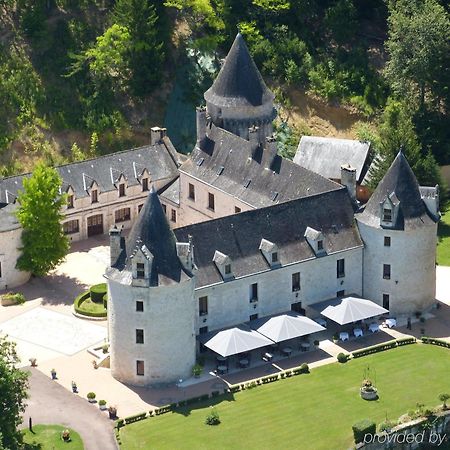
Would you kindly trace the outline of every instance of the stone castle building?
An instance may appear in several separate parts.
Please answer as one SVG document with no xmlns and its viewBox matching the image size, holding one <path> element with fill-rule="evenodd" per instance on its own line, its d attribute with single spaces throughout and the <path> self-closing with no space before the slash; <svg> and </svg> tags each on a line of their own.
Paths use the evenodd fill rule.
<svg viewBox="0 0 450 450">
<path fill-rule="evenodd" d="M 70 195 L 63 225 L 75 240 L 110 230 L 111 263 L 105 275 L 109 289 L 108 311 L 112 375 L 123 382 L 139 385 L 173 382 L 190 376 L 198 345 L 198 336 L 253 320 L 289 311 L 316 317 L 318 304 L 350 294 L 368 299 L 389 309 L 391 314 L 410 314 L 428 309 L 435 302 L 435 259 L 438 212 L 438 189 L 420 187 L 404 156 L 400 152 L 366 205 L 361 207 L 356 200 L 357 170 L 347 163 L 339 162 L 339 183 L 279 156 L 272 130 L 272 122 L 275 117 L 274 97 L 265 84 L 249 53 L 242 36 L 238 34 L 215 82 L 205 94 L 206 107 L 197 108 L 197 143 L 188 158 L 177 153 L 162 128 L 152 128 L 152 145 L 57 168 L 64 181 L 63 190 Z M 0 180 L 0 200 L 9 204 L 21 186 L 20 176 Z M 0 212 L 0 240 L 2 231 L 2 208 Z M 122 228 L 132 228 L 126 238 Z"/>
</svg>

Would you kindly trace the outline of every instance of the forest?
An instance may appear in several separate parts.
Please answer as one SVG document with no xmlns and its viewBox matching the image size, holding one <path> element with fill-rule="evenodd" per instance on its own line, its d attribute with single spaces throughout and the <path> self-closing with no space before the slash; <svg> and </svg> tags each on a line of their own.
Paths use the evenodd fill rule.
<svg viewBox="0 0 450 450">
<path fill-rule="evenodd" d="M 220 68 L 220 64 L 238 31 L 243 34 L 256 63 L 268 85 L 275 92 L 280 111 L 288 112 L 294 105 L 292 92 L 300 92 L 333 106 L 357 112 L 363 119 L 355 132 L 357 138 L 370 140 L 375 151 L 381 156 L 377 173 L 373 173 L 373 183 L 377 182 L 401 145 L 421 183 L 440 183 L 438 165 L 450 164 L 450 129 L 448 125 L 450 102 L 450 24 L 448 3 L 443 0 L 88 0 L 0 0 L 0 177 L 32 169 L 40 161 L 50 164 L 59 164 L 147 144 L 150 126 L 167 125 L 170 137 L 171 127 L 185 130 L 178 121 L 187 122 L 186 131 L 172 138 L 177 148 L 185 153 L 194 144 L 194 106 L 203 103 L 202 94 L 209 86 Z M 311 130 L 288 121 L 281 112 L 277 124 L 281 154 L 291 158 L 301 134 L 311 134 Z"/>
</svg>

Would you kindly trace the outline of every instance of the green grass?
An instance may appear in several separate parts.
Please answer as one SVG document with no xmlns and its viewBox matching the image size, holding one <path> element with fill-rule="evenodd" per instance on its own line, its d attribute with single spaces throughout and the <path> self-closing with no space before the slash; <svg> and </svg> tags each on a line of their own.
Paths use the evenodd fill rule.
<svg viewBox="0 0 450 450">
<path fill-rule="evenodd" d="M 437 263 L 440 265 L 450 266 L 450 201 L 443 206 L 441 211 L 442 217 L 439 223 L 438 228 L 438 236 L 437 259 Z"/>
<path fill-rule="evenodd" d="M 292 449 L 302 448 L 315 450 L 346 449 L 353 445 L 351 425 L 364 418 L 372 419 L 378 424 L 387 418 L 394 420 L 421 402 L 427 407 L 433 407 L 439 404 L 438 395 L 443 392 L 450 392 L 450 353 L 448 349 L 427 345 L 414 344 L 349 361 L 345 364 L 336 363 L 316 368 L 310 373 L 282 380 L 238 393 L 215 406 L 222 423 L 216 427 L 203 424 L 211 406 L 200 406 L 194 410 L 185 409 L 175 413 L 170 413 L 125 426 L 120 432 L 123 450 L 146 449 L 271 449 L 275 448 Z M 370 402 L 362 400 L 359 395 L 359 388 L 367 365 L 376 375 L 374 379 L 380 395 L 379 400 Z"/>
<path fill-rule="evenodd" d="M 87 299 L 81 302 L 79 307 L 80 311 L 90 313 L 98 314 L 103 313 L 106 315 L 107 312 L 103 305 L 103 303 L 96 303 L 91 300 L 91 298 L 87 298 Z"/>
<path fill-rule="evenodd" d="M 84 448 L 82 441 L 78 433 L 69 428 L 71 440 L 70 442 L 63 442 L 61 439 L 61 432 L 67 428 L 61 425 L 35 425 L 33 428 L 34 434 L 27 430 L 24 431 L 24 436 L 25 450 L 57 450 L 61 449 L 70 450 L 83 450 Z"/>
</svg>

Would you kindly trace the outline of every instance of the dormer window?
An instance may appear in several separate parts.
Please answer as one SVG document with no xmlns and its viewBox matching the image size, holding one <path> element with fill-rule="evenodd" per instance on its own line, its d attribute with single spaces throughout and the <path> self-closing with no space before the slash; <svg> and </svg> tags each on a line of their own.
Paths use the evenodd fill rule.
<svg viewBox="0 0 450 450">
<path fill-rule="evenodd" d="M 73 209 L 74 207 L 74 195 L 68 195 L 67 198 L 67 208 L 69 209 Z"/>
<path fill-rule="evenodd" d="M 213 258 L 213 262 L 214 262 L 221 275 L 224 280 L 225 281 L 229 279 L 233 278 L 232 266 L 232 262 L 230 258 L 226 255 L 216 250 Z"/>
<path fill-rule="evenodd" d="M 141 279 L 145 278 L 145 264 L 143 263 L 137 263 L 136 266 L 136 278 Z"/>
<path fill-rule="evenodd" d="M 319 251 L 323 250 L 323 240 L 318 240 L 317 243 L 317 248 Z"/>
<path fill-rule="evenodd" d="M 400 202 L 394 191 L 386 197 L 384 201 L 380 202 L 380 224 L 382 227 L 389 228 L 395 227 L 397 224 L 397 220 L 400 204 Z"/>
<path fill-rule="evenodd" d="M 309 245 L 310 245 L 316 256 L 322 256 L 326 254 L 324 234 L 322 232 L 311 227 L 307 227 L 304 236 Z"/>
<path fill-rule="evenodd" d="M 125 195 L 125 185 L 124 183 L 120 183 L 119 186 L 119 197 L 124 197 Z"/>
<path fill-rule="evenodd" d="M 93 204 L 98 202 L 98 191 L 95 189 L 94 188 L 91 192 L 91 203 Z"/>
<path fill-rule="evenodd" d="M 392 210 L 389 208 L 383 208 L 383 222 L 392 222 Z"/>
<path fill-rule="evenodd" d="M 262 239 L 260 244 L 259 249 L 263 255 L 267 262 L 271 267 L 276 267 L 280 265 L 279 255 L 278 248 L 276 244 L 266 239 Z"/>
<path fill-rule="evenodd" d="M 149 190 L 149 187 L 148 178 L 143 178 L 142 181 L 142 191 L 144 192 Z"/>
</svg>

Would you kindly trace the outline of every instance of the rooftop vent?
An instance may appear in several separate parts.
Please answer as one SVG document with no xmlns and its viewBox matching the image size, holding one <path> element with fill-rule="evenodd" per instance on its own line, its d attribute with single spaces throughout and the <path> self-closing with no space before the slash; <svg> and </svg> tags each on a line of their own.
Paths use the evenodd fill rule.
<svg viewBox="0 0 450 450">
<path fill-rule="evenodd" d="M 245 181 L 244 184 L 244 188 L 248 188 L 251 182 L 251 180 L 249 179 Z"/>
<path fill-rule="evenodd" d="M 203 164 L 204 160 L 204 158 L 200 158 L 197 162 L 197 164 L 196 162 L 197 166 L 201 166 Z"/>
<path fill-rule="evenodd" d="M 278 192 L 274 192 L 271 198 L 272 201 L 276 201 L 276 200 L 278 196 Z"/>
<path fill-rule="evenodd" d="M 221 175 L 223 173 L 224 169 L 223 165 L 222 167 L 221 165 L 217 170 L 217 175 Z"/>
</svg>

